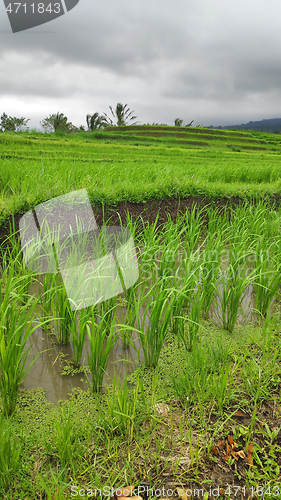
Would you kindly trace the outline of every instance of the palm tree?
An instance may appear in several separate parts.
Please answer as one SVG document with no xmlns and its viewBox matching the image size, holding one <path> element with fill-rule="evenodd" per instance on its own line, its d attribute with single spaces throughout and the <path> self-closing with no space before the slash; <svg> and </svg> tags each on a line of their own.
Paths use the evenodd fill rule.
<svg viewBox="0 0 281 500">
<path fill-rule="evenodd" d="M 45 118 L 40 122 L 43 128 L 47 131 L 53 131 L 55 132 L 59 130 L 66 132 L 71 128 L 72 124 L 68 122 L 68 118 L 62 113 L 57 112 L 57 114 L 53 114 L 48 117 Z"/>
<path fill-rule="evenodd" d="M 59 129 L 63 129 L 67 128 L 68 124 L 68 119 L 63 113 L 59 113 L 59 112 L 55 115 L 54 120 L 54 128 L 55 132 Z"/>
<path fill-rule="evenodd" d="M 130 111 L 130 109 L 127 104 L 123 105 L 121 103 L 117 103 L 115 110 L 114 112 L 111 106 L 109 106 L 109 107 L 113 116 L 117 121 L 115 126 L 119 127 L 123 126 L 127 126 L 130 121 L 134 120 L 137 116 L 131 116 L 134 111 Z M 104 116 L 101 117 L 102 126 L 114 126 L 114 123 L 112 119 L 105 113 L 104 112 Z M 139 122 L 134 122 L 136 123 L 130 123 L 130 125 L 134 125 L 138 123 Z"/>
<path fill-rule="evenodd" d="M 101 118 L 103 118 L 99 116 L 99 112 L 98 114 L 97 112 L 92 115 L 88 114 L 87 113 L 86 120 L 88 126 L 88 130 L 90 131 L 93 131 L 98 129 L 101 128 Z"/>
<path fill-rule="evenodd" d="M 175 121 L 175 126 L 177 127 L 181 127 L 183 124 L 183 120 L 179 118 L 176 118 Z"/>
</svg>

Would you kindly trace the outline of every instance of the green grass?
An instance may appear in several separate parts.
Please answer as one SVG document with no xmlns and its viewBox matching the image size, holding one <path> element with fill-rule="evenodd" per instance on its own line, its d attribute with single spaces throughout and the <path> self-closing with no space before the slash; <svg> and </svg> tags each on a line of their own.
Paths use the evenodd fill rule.
<svg viewBox="0 0 281 500">
<path fill-rule="evenodd" d="M 200 140 L 200 136 L 208 131 L 213 140 L 203 139 L 207 146 L 185 144 L 183 140 L 173 138 L 174 130 L 165 132 L 166 137 L 131 136 L 133 129 L 126 131 L 109 131 L 58 136 L 54 134 L 26 133 L 1 133 L 0 138 L 0 156 L 1 160 L 0 183 L 0 215 L 3 221 L 9 213 L 21 212 L 51 198 L 83 187 L 87 189 L 93 204 L 115 204 L 122 201 L 142 202 L 166 198 L 175 198 L 202 195 L 211 198 L 238 196 L 246 198 L 278 195 L 281 191 L 281 168 L 280 164 L 281 140 L 278 135 L 268 134 L 249 133 L 225 131 L 220 135 L 214 130 L 189 128 L 187 132 L 178 132 L 190 139 Z M 254 137 L 265 150 L 245 150 L 241 147 L 253 147 Z"/>
<path fill-rule="evenodd" d="M 259 497 L 262 487 L 268 498 L 281 498 L 281 492 L 275 495 L 273 487 L 280 486 L 281 370 L 280 245 L 281 209 L 266 207 L 261 200 L 258 204 L 247 203 L 220 215 L 213 205 L 200 211 L 193 209 L 159 227 L 141 219 L 133 223 L 128 213 L 127 221 L 138 251 L 140 276 L 133 289 L 86 311 L 81 329 L 81 313 L 71 322 L 62 295 L 60 307 L 56 295 L 56 278 L 43 278 L 38 299 L 29 295 L 29 284 L 39 282 L 39 277 L 24 268 L 18 236 L 12 234 L 8 250 L 1 244 L 0 390 L 0 493 L 2 500 L 71 499 L 71 487 L 85 492 L 109 486 L 114 488 L 147 482 L 150 488 L 159 488 L 174 483 L 186 489 L 203 487 L 205 500 L 215 474 L 217 485 L 225 489 L 238 485 Z M 230 151 L 226 142 L 216 137 L 227 137 L 236 149 L 247 143 L 238 139 L 269 141 L 271 135 L 198 130 L 181 131 L 189 137 L 202 134 L 213 136 L 205 150 L 177 144 L 172 132 L 163 131 L 170 137 L 123 138 L 133 129 L 61 137 L 41 134 L 0 134 L 0 144 L 4 167 L 0 172 L 2 220 L 11 212 L 26 210 L 39 202 L 80 187 L 87 188 L 93 202 L 140 201 L 178 195 L 180 191 L 191 194 L 202 192 L 210 197 L 235 195 L 260 197 L 279 192 L 279 152 L 267 143 L 265 153 Z M 87 372 L 92 374 L 89 391 L 73 390 L 71 400 L 53 405 L 46 400 L 41 391 L 21 391 L 19 385 L 25 375 L 25 343 L 33 326 L 31 320 L 39 302 L 42 306 L 42 322 L 57 317 L 56 332 L 60 341 L 73 343 L 75 363 L 79 362 L 84 337 L 89 339 Z M 115 379 L 112 386 L 101 389 L 110 351 L 119 336 L 124 345 L 133 345 L 138 334 L 143 349 L 138 369 L 121 385 Z M 218 441 L 225 441 L 232 436 L 242 454 L 253 450 L 253 465 L 217 449 Z M 252 287 L 255 295 L 256 317 L 243 320 L 244 296 L 247 287 Z M 122 321 L 118 321 L 116 310 L 121 304 L 124 308 Z M 234 490 L 228 497 L 235 498 Z"/>
</svg>

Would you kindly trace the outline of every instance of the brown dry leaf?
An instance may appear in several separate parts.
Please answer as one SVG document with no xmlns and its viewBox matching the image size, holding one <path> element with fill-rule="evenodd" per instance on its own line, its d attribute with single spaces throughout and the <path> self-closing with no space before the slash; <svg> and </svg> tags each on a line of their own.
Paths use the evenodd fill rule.
<svg viewBox="0 0 281 500">
<path fill-rule="evenodd" d="M 228 443 L 232 446 L 235 444 L 233 439 L 229 434 L 228 436 Z"/>
<path fill-rule="evenodd" d="M 211 450 L 211 453 L 217 457 L 219 454 L 217 449 L 214 445 Z"/>
<path fill-rule="evenodd" d="M 225 490 L 223 488 L 219 488 L 219 494 L 223 496 L 224 498 L 225 496 Z"/>
<path fill-rule="evenodd" d="M 234 414 L 234 416 L 239 417 L 245 417 L 246 415 L 242 412 L 239 410 L 237 410 Z"/>
<path fill-rule="evenodd" d="M 249 443 L 248 449 L 247 462 L 250 466 L 251 468 L 253 465 L 253 443 Z"/>
<path fill-rule="evenodd" d="M 224 461 L 227 461 L 230 457 L 230 447 L 227 441 L 226 442 L 226 455 L 225 455 L 222 457 Z"/>
<path fill-rule="evenodd" d="M 228 441 L 232 448 L 238 448 L 238 444 L 234 442 L 233 438 L 229 435 L 228 436 Z"/>
<path fill-rule="evenodd" d="M 230 455 L 231 449 L 228 443 L 229 442 L 226 442 L 226 445 L 227 455 L 231 456 Z"/>
<path fill-rule="evenodd" d="M 218 445 L 217 445 L 219 449 L 219 450 L 223 450 L 225 445 L 225 442 L 223 440 L 219 440 L 218 443 Z"/>
<path fill-rule="evenodd" d="M 241 457 L 239 458 L 245 459 L 245 454 L 243 450 L 238 451 L 237 454 Z"/>
<path fill-rule="evenodd" d="M 128 497 L 132 496 L 132 494 L 135 488 L 135 486 L 131 485 L 133 486 L 128 486 L 124 488 L 120 488 L 115 491 L 114 496 L 119 499 L 123 497 Z"/>
<path fill-rule="evenodd" d="M 182 488 L 176 488 L 177 493 L 181 500 L 189 500 L 191 497 L 187 495 L 184 489 Z"/>
<path fill-rule="evenodd" d="M 234 459 L 238 461 L 239 457 L 238 453 L 232 449 L 231 451 L 231 455 L 235 458 Z"/>
</svg>

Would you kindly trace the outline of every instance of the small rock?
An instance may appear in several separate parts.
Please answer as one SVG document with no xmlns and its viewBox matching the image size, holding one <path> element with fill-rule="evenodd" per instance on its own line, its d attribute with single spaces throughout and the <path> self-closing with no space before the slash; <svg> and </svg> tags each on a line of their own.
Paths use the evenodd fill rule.
<svg viewBox="0 0 281 500">
<path fill-rule="evenodd" d="M 153 409 L 156 410 L 159 415 L 166 416 L 170 414 L 170 411 L 169 406 L 163 403 L 158 403 L 153 406 Z"/>
</svg>

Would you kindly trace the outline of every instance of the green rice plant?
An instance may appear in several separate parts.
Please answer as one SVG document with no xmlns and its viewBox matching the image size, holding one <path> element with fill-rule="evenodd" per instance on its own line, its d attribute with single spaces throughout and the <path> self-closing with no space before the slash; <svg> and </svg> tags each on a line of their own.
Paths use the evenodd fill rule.
<svg viewBox="0 0 281 500">
<path fill-rule="evenodd" d="M 139 381 L 138 379 L 136 385 L 132 391 L 129 390 L 128 384 L 126 378 L 122 385 L 118 384 L 118 388 L 114 377 L 113 385 L 110 389 L 107 385 L 107 400 L 108 416 L 111 430 L 113 433 L 117 431 L 127 439 L 132 442 L 133 437 L 138 399 L 139 389 Z"/>
<path fill-rule="evenodd" d="M 76 365 L 80 364 L 86 335 L 87 331 L 87 325 L 90 320 L 92 312 L 92 308 L 88 307 L 80 310 L 79 317 L 79 323 L 78 320 L 78 315 L 76 310 L 73 314 L 74 320 L 72 324 L 72 338 L 71 336 L 73 351 L 73 361 Z"/>
<path fill-rule="evenodd" d="M 200 321 L 202 306 L 205 300 L 205 295 L 202 291 L 200 286 L 197 291 L 193 295 L 191 301 L 191 305 L 187 320 L 188 320 L 188 339 L 184 335 L 184 342 L 186 350 L 191 350 L 193 345 L 197 340 L 198 333 L 200 325 Z"/>
<path fill-rule="evenodd" d="M 254 245 L 258 242 L 260 238 L 264 233 L 265 228 L 266 224 L 266 219 L 267 211 L 263 203 L 261 202 L 256 205 L 249 204 L 247 207 L 247 221 L 248 231 L 250 238 Z"/>
<path fill-rule="evenodd" d="M 140 273 L 143 280 L 143 284 L 147 283 L 150 287 L 157 282 L 158 278 L 158 267 L 157 262 L 159 262 L 159 257 L 161 245 L 159 238 L 155 233 L 155 239 L 153 240 L 154 231 L 153 233 L 152 231 L 145 234 L 144 245 L 141 245 L 140 269 Z"/>
<path fill-rule="evenodd" d="M 281 282 L 281 264 L 274 254 L 270 254 L 270 248 L 266 247 L 264 238 L 261 238 L 258 243 L 256 248 L 255 271 L 253 284 L 256 300 L 256 309 L 264 320 L 267 315 L 271 304 L 279 289 Z"/>
<path fill-rule="evenodd" d="M 43 284 L 39 281 L 39 299 L 42 313 L 41 315 L 42 319 L 48 319 L 53 318 L 52 310 L 53 312 L 52 303 L 53 297 L 58 289 L 58 285 L 55 277 L 52 273 L 48 273 L 43 276 Z"/>
<path fill-rule="evenodd" d="M 177 261 L 176 261 L 180 246 L 180 241 L 173 241 L 168 244 L 170 245 L 160 246 L 158 254 L 158 258 L 156 258 L 155 267 L 157 269 L 156 274 L 156 281 L 164 279 L 167 285 L 171 287 L 174 286 L 177 280 L 178 269 L 177 268 Z"/>
<path fill-rule="evenodd" d="M 176 285 L 173 292 L 173 301 L 171 305 L 172 311 L 171 323 L 172 331 L 176 334 L 178 341 L 179 346 L 181 339 L 186 346 L 188 344 L 186 327 L 187 321 L 187 317 L 193 304 L 192 318 L 190 323 L 195 320 L 195 315 L 196 306 L 193 300 L 194 295 L 198 286 L 200 265 L 192 261 L 191 256 L 189 256 L 184 263 L 184 271 L 183 276 L 176 276 L 175 285 Z"/>
<path fill-rule="evenodd" d="M 140 275 L 142 276 L 143 282 L 143 289 L 145 289 L 145 286 L 151 285 L 156 280 L 155 273 L 155 269 L 154 254 L 156 255 L 157 250 L 155 248 L 155 253 L 154 250 L 150 247 L 141 245 L 140 248 L 141 255 L 140 258 Z"/>
<path fill-rule="evenodd" d="M 228 230 L 230 241 L 234 248 L 237 244 L 240 249 L 243 242 L 245 242 L 248 236 L 247 217 L 247 211 L 244 206 L 239 205 L 238 207 L 230 207 L 230 217 Z"/>
<path fill-rule="evenodd" d="M 11 423 L 8 419 L 4 419 L 2 414 L 0 420 L 0 492 L 4 493 L 8 490 L 13 483 L 16 472 L 20 470 L 23 459 L 22 450 L 23 452 L 23 445 L 16 434 L 13 432 L 12 428 Z"/>
<path fill-rule="evenodd" d="M 159 231 L 158 230 L 158 225 L 159 213 L 158 213 L 153 223 L 149 224 L 149 223 L 144 221 L 143 217 L 140 217 L 140 228 L 143 244 L 148 247 L 157 246 L 158 246 L 160 242 L 160 238 L 161 236 Z"/>
<path fill-rule="evenodd" d="M 200 278 L 202 294 L 204 298 L 202 301 L 202 312 L 205 319 L 208 317 L 211 305 L 218 298 L 218 279 L 220 271 L 221 260 L 224 244 L 221 233 L 214 239 L 211 235 L 207 237 L 204 249 L 202 252 L 202 257 L 200 273 Z"/>
<path fill-rule="evenodd" d="M 223 272 L 221 278 L 222 290 L 222 294 L 220 298 L 223 328 L 227 330 L 231 333 L 233 331 L 238 315 L 239 311 L 247 289 L 253 278 L 254 270 L 247 274 L 246 258 L 249 253 L 244 250 L 244 243 L 242 240 L 242 244 L 233 246 L 230 247 L 230 261 L 226 272 Z"/>
<path fill-rule="evenodd" d="M 117 301 L 117 297 L 115 296 L 102 302 L 100 304 L 99 310 L 96 309 L 97 314 L 101 317 L 99 318 L 104 318 L 104 325 L 109 327 L 110 329 L 110 324 L 111 324 L 115 316 Z"/>
<path fill-rule="evenodd" d="M 162 278 L 166 279 L 166 283 L 168 283 L 167 279 L 169 278 L 169 286 L 173 286 L 176 284 L 179 267 L 181 263 L 179 260 L 181 255 L 181 248 L 184 238 L 187 229 L 181 224 L 179 218 L 175 224 L 169 214 L 168 222 L 163 227 L 162 234 L 162 241 L 158 248 L 157 269 L 157 277 L 160 281 Z"/>
<path fill-rule="evenodd" d="M 14 290 L 17 289 L 18 277 L 14 275 L 14 271 L 12 265 L 4 279 L 5 285 L 5 289 L 4 294 L 0 293 L 0 392 L 2 397 L 3 407 L 5 415 L 11 415 L 15 408 L 18 396 L 20 386 L 26 374 L 35 361 L 35 359 L 26 369 L 25 367 L 29 348 L 25 350 L 27 340 L 36 328 L 43 325 L 45 323 L 39 322 L 33 327 L 37 314 L 36 309 L 38 301 L 32 297 L 24 304 L 21 303 L 20 298 Z"/>
<path fill-rule="evenodd" d="M 180 340 L 185 337 L 185 332 L 186 316 L 184 315 L 183 304 L 187 301 L 189 294 L 193 290 L 187 289 L 185 294 L 185 288 L 180 290 L 176 290 L 175 297 L 172 310 L 171 327 L 174 334 L 176 334 L 178 341 L 178 347 L 180 344 Z"/>
<path fill-rule="evenodd" d="M 178 339 L 178 346 L 180 346 L 180 342 L 182 342 L 186 350 L 190 351 L 193 345 L 197 340 L 197 335 L 199 330 L 202 307 L 204 301 L 204 297 L 200 287 L 197 291 L 193 290 L 187 290 L 187 295 L 184 290 L 177 291 L 175 300 L 176 304 L 173 308 L 173 315 L 177 310 L 179 314 L 173 316 L 173 330 Z M 187 297 L 189 297 L 189 307 L 187 312 L 184 312 L 182 306 L 182 300 L 186 301 Z"/>
<path fill-rule="evenodd" d="M 15 230 L 14 218 L 12 224 L 10 222 L 10 235 L 4 240 L 0 246 L 0 261 L 2 270 L 4 274 L 7 273 L 8 268 L 10 268 L 11 264 L 17 277 L 17 290 L 19 299 L 22 303 L 26 303 L 29 297 L 29 288 L 31 284 L 35 281 L 36 277 L 35 273 L 31 272 L 26 266 L 23 261 L 23 254 L 20 241 L 18 234 Z"/>
<path fill-rule="evenodd" d="M 143 298 L 137 302 L 135 297 L 135 305 L 137 316 L 137 322 L 138 328 L 126 328 L 136 331 L 139 335 L 139 337 L 144 356 L 145 367 L 156 367 L 158 362 L 161 350 L 166 337 L 171 320 L 173 305 L 171 299 L 172 289 L 166 289 L 161 281 L 160 286 L 155 284 Z M 145 307 L 141 310 L 142 303 Z"/>
<path fill-rule="evenodd" d="M 69 343 L 71 335 L 71 333 L 75 328 L 74 324 L 76 320 L 76 311 L 72 311 L 70 305 L 64 285 L 59 283 L 56 289 L 56 293 L 53 293 L 51 299 L 52 307 L 52 311 L 54 319 L 56 325 L 57 335 L 59 343 L 64 345 Z"/>
<path fill-rule="evenodd" d="M 8 236 L 4 238 L 4 239 L 1 243 L 0 254 L 2 262 L 6 261 L 6 263 L 13 262 L 16 271 L 20 271 L 23 265 L 22 262 L 22 253 L 21 242 L 19 236 L 19 231 L 16 231 L 15 220 L 13 215 L 12 217 L 12 221 L 9 221 L 9 231 Z"/>
<path fill-rule="evenodd" d="M 203 227 L 202 210 L 197 207 L 193 205 L 190 211 L 187 209 L 181 220 L 181 224 L 185 227 L 185 248 L 187 252 L 188 257 L 195 249 L 200 239 L 202 232 Z"/>
<path fill-rule="evenodd" d="M 135 307 L 135 303 L 137 299 L 137 294 L 136 289 L 133 285 L 129 290 L 126 291 L 126 306 L 125 304 L 126 312 L 123 316 L 124 322 L 120 329 L 121 338 L 122 338 L 123 347 L 127 347 L 130 343 L 131 335 L 136 323 L 137 316 L 137 312 Z"/>
<path fill-rule="evenodd" d="M 97 322 L 94 314 L 92 311 L 92 316 L 89 322 L 86 326 L 88 333 L 90 349 L 90 354 L 87 349 L 88 364 L 92 377 L 92 388 L 93 392 L 99 392 L 102 387 L 103 379 L 107 366 L 109 354 L 110 354 L 118 337 L 114 330 L 114 323 L 109 324 L 107 319 L 105 316 L 101 318 L 99 322 Z M 88 378 L 87 379 L 90 385 Z"/>
<path fill-rule="evenodd" d="M 17 289 L 19 297 L 23 304 L 24 304 L 28 301 L 29 295 L 29 290 L 30 286 L 34 281 L 35 277 L 35 273 L 33 273 L 23 269 L 20 276 L 18 276 L 18 280 Z"/>
</svg>

